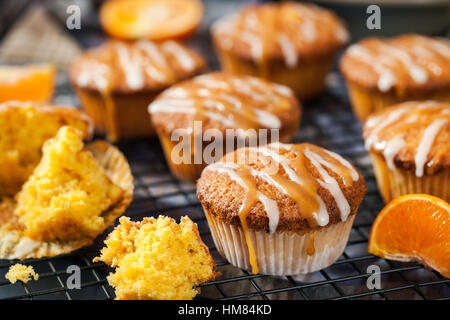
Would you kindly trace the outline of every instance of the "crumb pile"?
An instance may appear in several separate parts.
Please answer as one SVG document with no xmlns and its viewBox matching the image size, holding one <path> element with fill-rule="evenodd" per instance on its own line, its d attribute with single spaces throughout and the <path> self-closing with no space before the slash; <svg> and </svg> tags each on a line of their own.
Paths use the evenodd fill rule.
<svg viewBox="0 0 450 320">
<path fill-rule="evenodd" d="M 5 276 L 5 278 L 9 280 L 12 284 L 16 283 L 19 279 L 21 282 L 26 283 L 32 279 L 37 280 L 38 280 L 39 276 L 34 270 L 32 266 L 27 266 L 20 264 L 16 264 L 12 266 L 11 266 L 8 272 Z"/>
</svg>

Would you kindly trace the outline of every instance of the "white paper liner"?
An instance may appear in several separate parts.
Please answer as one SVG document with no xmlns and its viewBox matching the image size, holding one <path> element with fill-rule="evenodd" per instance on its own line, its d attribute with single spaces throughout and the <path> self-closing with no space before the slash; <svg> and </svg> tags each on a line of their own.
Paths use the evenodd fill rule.
<svg viewBox="0 0 450 320">
<path fill-rule="evenodd" d="M 407 194 L 429 194 L 440 198 L 446 201 L 450 201 L 450 170 L 446 169 L 434 175 L 427 175 L 425 174 L 421 177 L 417 177 L 413 171 L 396 168 L 392 170 L 388 168 L 385 160 L 377 154 L 371 154 L 372 161 L 374 166 L 374 170 L 378 186 L 386 202 L 387 202 L 399 196 Z"/>
<path fill-rule="evenodd" d="M 263 231 L 249 230 L 250 238 L 254 247 L 260 274 L 281 276 L 286 275 L 306 274 L 326 268 L 337 260 L 343 252 L 347 242 L 355 216 L 351 215 L 345 222 L 338 223 L 314 232 L 314 243 L 315 251 L 313 255 L 307 255 L 307 249 L 310 238 L 310 232 L 303 235 L 287 232 L 277 232 L 273 234 Z M 219 252 L 223 256 L 234 266 L 251 271 L 248 249 L 242 227 L 226 224 L 216 219 L 213 215 L 209 214 L 204 210 L 210 227 L 214 242 Z"/>
</svg>

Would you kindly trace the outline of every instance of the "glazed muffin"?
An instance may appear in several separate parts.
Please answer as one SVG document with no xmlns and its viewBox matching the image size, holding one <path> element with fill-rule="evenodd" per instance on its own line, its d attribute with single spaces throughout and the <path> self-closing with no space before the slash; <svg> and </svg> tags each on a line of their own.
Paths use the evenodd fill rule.
<svg viewBox="0 0 450 320">
<path fill-rule="evenodd" d="M 165 41 L 158 43 L 145 40 L 139 40 L 135 42 L 123 42 L 116 40 L 110 40 L 101 46 L 86 52 L 79 57 L 72 65 L 69 72 L 69 76 L 83 107 L 95 122 L 96 130 L 100 133 L 106 133 L 110 141 L 116 141 L 120 139 L 150 137 L 154 135 L 154 131 L 148 118 L 147 109 L 148 105 L 160 92 L 181 80 L 189 78 L 202 72 L 205 67 L 204 60 L 197 54 L 180 43 L 173 41 Z"/>
<path fill-rule="evenodd" d="M 347 161 L 338 155 L 314 145 L 304 143 L 291 145 L 281 144 L 272 144 L 257 148 L 242 148 L 235 151 L 232 157 L 225 156 L 222 160 L 206 167 L 197 183 L 197 195 L 204 209 L 218 251 L 232 264 L 237 267 L 271 275 L 293 275 L 310 273 L 324 268 L 332 264 L 342 253 L 346 245 L 355 215 L 366 191 L 364 179 L 358 171 Z"/>
<path fill-rule="evenodd" d="M 140 222 L 133 222 L 127 217 L 120 218 L 120 224 L 110 233 L 105 241 L 106 247 L 102 249 L 100 257 L 94 258 L 94 262 L 101 261 L 117 269 L 107 277 L 110 286 L 114 286 L 117 300 L 129 300 L 133 299 L 144 300 L 189 300 L 195 297 L 200 291 L 199 284 L 207 282 L 219 275 L 216 271 L 216 266 L 207 247 L 201 239 L 196 225 L 188 216 L 182 217 L 178 225 L 174 219 L 164 216 L 145 218 Z"/>
<path fill-rule="evenodd" d="M 301 107 L 290 89 L 284 86 L 272 83 L 255 77 L 234 75 L 220 72 L 216 72 L 207 75 L 203 75 L 174 86 L 161 94 L 149 107 L 149 112 L 165 153 L 166 159 L 173 174 L 181 180 L 194 181 L 199 177 L 203 168 L 208 164 L 218 160 L 227 152 L 232 151 L 239 146 L 258 144 L 265 144 L 271 141 L 289 142 L 299 126 Z"/>
<path fill-rule="evenodd" d="M 341 60 L 340 68 L 346 80 L 353 109 L 359 119 L 363 121 L 372 113 L 401 102 L 416 100 L 435 100 L 450 102 L 450 41 L 442 38 L 434 38 L 411 34 L 388 39 L 374 38 L 369 38 L 349 47 Z"/>
<path fill-rule="evenodd" d="M 249 5 L 236 14 L 224 17 L 214 24 L 212 28 L 212 38 L 224 70 L 236 73 L 259 76 L 290 87 L 300 99 L 312 98 L 317 95 L 323 90 L 325 77 L 331 68 L 335 54 L 349 39 L 348 33 L 342 22 L 331 12 L 313 5 L 290 2 L 284 2 L 277 4 Z"/>
<path fill-rule="evenodd" d="M 69 107 L 54 106 L 46 103 L 37 103 L 12 101 L 0 104 L 0 199 L 4 196 L 11 196 L 18 192 L 22 185 L 31 174 L 41 158 L 42 154 L 41 149 L 45 141 L 55 136 L 59 129 L 66 124 L 76 128 L 82 132 L 83 138 L 87 139 L 91 137 L 93 132 L 93 124 L 90 118 L 84 113 L 76 109 Z"/>
<path fill-rule="evenodd" d="M 366 148 L 371 156 L 379 189 L 386 202 L 401 195 L 423 193 L 436 196 L 450 202 L 450 103 L 427 101 L 425 102 L 406 102 L 376 113 L 369 117 L 364 127 L 364 136 Z"/>
</svg>

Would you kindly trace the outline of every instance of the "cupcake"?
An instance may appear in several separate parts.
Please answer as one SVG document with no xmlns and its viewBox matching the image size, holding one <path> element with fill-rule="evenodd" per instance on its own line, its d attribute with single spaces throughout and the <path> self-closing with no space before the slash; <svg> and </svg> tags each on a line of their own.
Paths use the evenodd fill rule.
<svg viewBox="0 0 450 320">
<path fill-rule="evenodd" d="M 340 64 L 340 68 L 346 80 L 353 109 L 359 119 L 363 121 L 372 113 L 401 102 L 416 100 L 436 100 L 450 102 L 450 41 L 442 38 L 433 38 L 409 34 L 389 39 L 369 38 L 349 47 L 343 56 Z"/>
<path fill-rule="evenodd" d="M 212 26 L 212 38 L 221 62 L 222 68 L 226 71 L 242 74 L 256 75 L 290 87 L 300 99 L 312 98 L 323 91 L 325 77 L 332 66 L 335 54 L 349 39 L 348 33 L 342 22 L 331 12 L 313 5 L 290 2 L 284 2 L 276 4 L 249 5 L 236 14 L 222 18 Z"/>
<path fill-rule="evenodd" d="M 386 202 L 404 194 L 414 194 L 421 193 L 433 195 L 450 202 L 450 103 L 427 101 L 425 102 L 406 102 L 386 109 L 369 116 L 364 128 L 365 145 L 372 159 L 375 174 L 380 192 Z"/>
<path fill-rule="evenodd" d="M 200 56 L 180 43 L 170 40 L 157 43 L 145 40 L 141 40 L 134 42 L 123 42 L 116 40 L 110 40 L 101 46 L 83 53 L 71 66 L 69 76 L 84 109 L 93 118 L 97 132 L 107 134 L 110 141 L 117 141 L 121 139 L 149 137 L 154 136 L 154 130 L 148 118 L 147 109 L 148 105 L 158 94 L 178 81 L 189 78 L 202 72 L 205 68 L 205 62 Z"/>
<path fill-rule="evenodd" d="M 199 76 L 174 86 L 162 93 L 149 107 L 152 121 L 164 150 L 166 159 L 173 174 L 181 180 L 194 181 L 200 176 L 202 170 L 207 164 L 217 161 L 227 152 L 231 151 L 240 146 L 265 144 L 271 141 L 289 142 L 295 133 L 299 125 L 301 110 L 300 105 L 289 88 L 256 77 L 235 75 L 219 72 Z"/>
<path fill-rule="evenodd" d="M 272 275 L 293 275 L 310 273 L 327 267 L 339 258 L 345 248 L 357 210 L 366 192 L 365 182 L 360 173 L 347 161 L 338 155 L 314 145 L 304 143 L 291 145 L 281 144 L 272 144 L 257 148 L 242 148 L 235 151 L 232 157 L 226 156 L 221 160 L 205 168 L 197 184 L 197 195 L 202 205 L 210 227 L 215 244 L 221 254 L 233 265 L 257 273 Z"/>
</svg>

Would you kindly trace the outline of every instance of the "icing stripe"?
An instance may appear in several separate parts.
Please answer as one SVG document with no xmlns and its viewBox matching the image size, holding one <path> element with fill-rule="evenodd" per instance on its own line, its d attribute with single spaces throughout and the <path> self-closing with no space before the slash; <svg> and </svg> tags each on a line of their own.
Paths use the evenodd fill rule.
<svg viewBox="0 0 450 320">
<path fill-rule="evenodd" d="M 426 128 L 424 132 L 421 140 L 417 149 L 415 157 L 415 173 L 417 177 L 422 177 L 424 173 L 424 167 L 427 160 L 428 153 L 429 153 L 436 137 L 436 136 L 444 125 L 449 121 L 446 119 L 437 119 L 430 125 Z"/>
</svg>

